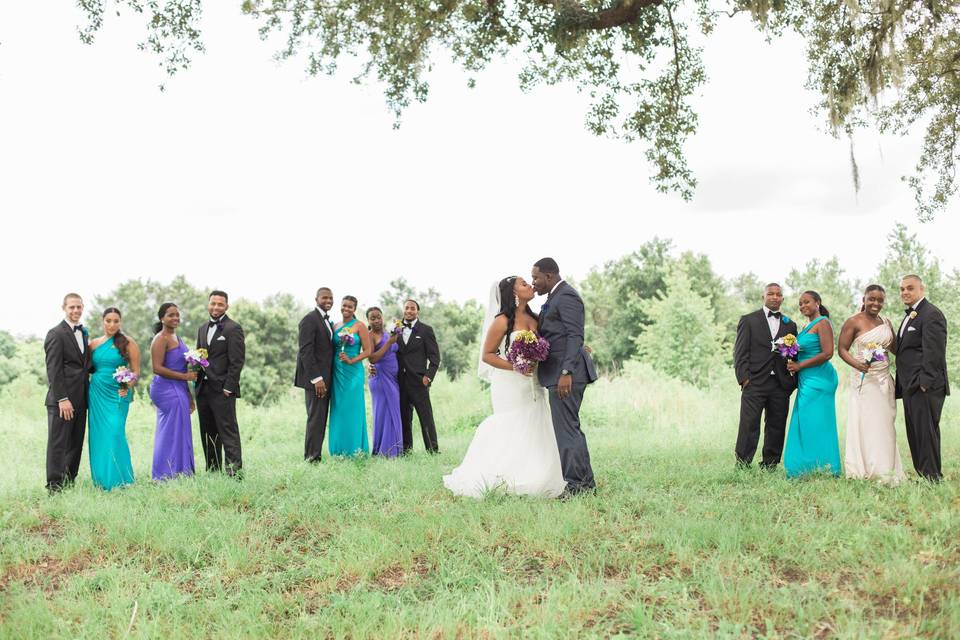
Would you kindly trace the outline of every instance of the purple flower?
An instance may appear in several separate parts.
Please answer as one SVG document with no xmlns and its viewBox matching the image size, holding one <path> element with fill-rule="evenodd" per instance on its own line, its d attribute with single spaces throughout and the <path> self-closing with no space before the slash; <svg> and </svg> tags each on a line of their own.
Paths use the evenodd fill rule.
<svg viewBox="0 0 960 640">
<path fill-rule="evenodd" d="M 549 342 L 531 331 L 521 331 L 512 342 L 506 354 L 507 361 L 511 363 L 515 371 L 524 374 L 531 373 L 536 363 L 546 360 L 549 354 L 550 348 Z"/>
</svg>

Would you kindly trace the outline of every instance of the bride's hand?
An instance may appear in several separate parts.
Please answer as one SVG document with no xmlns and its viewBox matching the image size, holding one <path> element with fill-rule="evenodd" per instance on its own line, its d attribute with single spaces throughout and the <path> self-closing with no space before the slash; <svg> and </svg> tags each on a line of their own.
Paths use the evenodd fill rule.
<svg viewBox="0 0 960 640">
<path fill-rule="evenodd" d="M 855 368 L 859 371 L 863 373 L 865 373 L 869 372 L 870 366 L 871 365 L 865 362 L 858 362 L 857 366 Z"/>
</svg>

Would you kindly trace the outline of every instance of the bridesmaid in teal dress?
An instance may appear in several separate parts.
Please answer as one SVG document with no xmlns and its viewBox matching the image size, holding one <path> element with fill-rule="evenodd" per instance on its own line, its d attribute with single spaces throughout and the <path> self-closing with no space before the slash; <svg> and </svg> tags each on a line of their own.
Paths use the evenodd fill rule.
<svg viewBox="0 0 960 640">
<path fill-rule="evenodd" d="M 841 468 L 835 405 L 835 394 L 838 383 L 838 376 L 830 361 L 834 352 L 834 335 L 828 311 L 822 304 L 820 295 L 813 291 L 806 291 L 800 297 L 799 311 L 810 321 L 797 337 L 799 349 L 797 362 L 788 362 L 787 369 L 798 377 L 798 391 L 794 404 L 784 452 L 784 465 L 787 477 L 794 478 L 820 470 L 839 477 Z"/>
<path fill-rule="evenodd" d="M 334 328 L 334 347 L 338 350 L 334 361 L 329 422 L 329 436 L 328 445 L 330 455 L 352 455 L 369 453 L 364 392 L 364 366 L 360 363 L 372 353 L 370 337 L 366 326 L 355 317 L 358 300 L 352 296 L 346 296 L 342 302 L 341 311 L 344 321 Z"/>
<path fill-rule="evenodd" d="M 126 437 L 125 428 L 129 407 L 134 395 L 131 389 L 122 387 L 113 377 L 118 367 L 124 366 L 138 376 L 140 372 L 140 355 L 138 346 L 121 332 L 121 312 L 112 306 L 103 312 L 104 335 L 90 342 L 92 371 L 88 393 L 89 429 L 88 434 L 90 467 L 93 481 L 96 486 L 108 491 L 116 487 L 134 483 L 130 452 Z"/>
</svg>

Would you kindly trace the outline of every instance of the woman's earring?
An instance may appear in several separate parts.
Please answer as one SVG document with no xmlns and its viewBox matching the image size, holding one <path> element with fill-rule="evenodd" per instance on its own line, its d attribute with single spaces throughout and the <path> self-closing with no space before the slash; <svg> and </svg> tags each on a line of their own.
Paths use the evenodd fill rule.
<svg viewBox="0 0 960 640">
<path fill-rule="evenodd" d="M 516 294 L 514 297 L 515 302 L 515 306 L 518 307 L 520 303 L 519 298 Z"/>
</svg>

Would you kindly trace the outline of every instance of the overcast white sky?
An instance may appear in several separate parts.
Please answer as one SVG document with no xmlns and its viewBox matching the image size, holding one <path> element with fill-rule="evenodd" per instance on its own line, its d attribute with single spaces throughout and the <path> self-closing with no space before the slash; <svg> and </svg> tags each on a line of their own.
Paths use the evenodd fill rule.
<svg viewBox="0 0 960 640">
<path fill-rule="evenodd" d="M 70 5 L 0 0 L 0 211 L 3 221 L 1 330 L 40 335 L 60 318 L 60 297 L 72 289 L 90 298 L 133 276 L 167 281 L 181 272 L 197 285 L 224 288 L 233 296 L 260 299 L 276 291 L 292 292 L 307 304 L 320 283 L 372 304 L 391 279 L 402 274 L 418 288 L 434 286 L 451 299 L 484 298 L 490 282 L 509 273 L 527 273 L 532 262 L 549 253 L 569 276 L 582 277 L 591 267 L 629 252 L 656 235 L 672 238 L 679 249 L 706 252 L 719 272 L 728 276 L 749 270 L 773 280 L 814 257 L 838 256 L 850 275 L 866 278 L 883 255 L 885 234 L 901 220 L 953 268 L 958 208 L 923 226 L 915 221 L 912 196 L 899 178 L 910 171 L 919 151 L 921 131 L 908 140 L 860 134 L 855 140 L 863 186 L 858 197 L 851 186 L 848 142 L 833 140 L 808 110 L 816 98 L 803 90 L 805 68 L 800 41 L 783 39 L 769 46 L 743 19 L 722 22 L 705 53 L 710 80 L 699 101 L 701 127 L 686 149 L 700 184 L 692 204 L 654 192 L 641 147 L 593 137 L 583 128 L 584 100 L 569 87 L 542 88 L 524 96 L 516 86 L 517 61 L 506 61 L 479 75 L 477 89 L 466 89 L 466 77 L 443 63 L 431 79 L 431 100 L 408 111 L 398 131 L 377 87 L 353 86 L 347 76 L 308 78 L 299 62 L 275 64 L 274 47 L 257 39 L 255 22 L 241 15 L 237 3 L 206 3 L 205 39 L 208 51 L 185 73 L 166 81 L 154 58 L 134 48 L 143 31 L 135 20 L 110 19 L 94 46 L 81 45 L 75 33 L 80 14 Z"/>
</svg>

